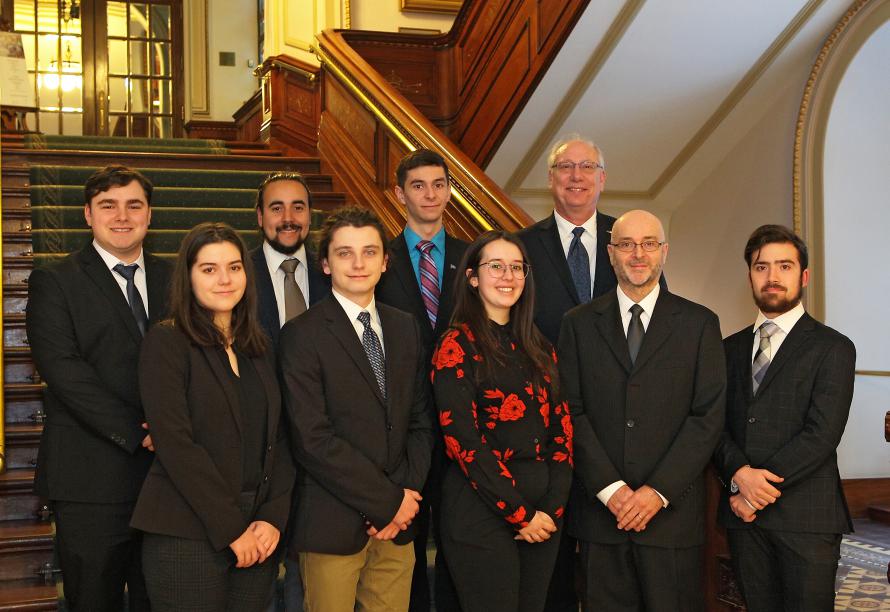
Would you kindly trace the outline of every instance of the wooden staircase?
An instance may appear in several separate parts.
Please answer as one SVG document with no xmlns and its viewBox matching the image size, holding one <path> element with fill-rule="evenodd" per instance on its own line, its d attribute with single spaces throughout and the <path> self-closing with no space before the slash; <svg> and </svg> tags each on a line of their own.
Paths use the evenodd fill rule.
<svg viewBox="0 0 890 612">
<path fill-rule="evenodd" d="M 31 359 L 25 327 L 28 276 L 33 268 L 30 186 L 30 168 L 34 164 L 89 167 L 122 164 L 135 168 L 169 168 L 203 170 L 248 170 L 266 173 L 281 170 L 299 171 L 307 177 L 312 189 L 314 207 L 319 210 L 329 210 L 345 203 L 347 199 L 343 192 L 335 191 L 335 182 L 330 175 L 322 174 L 320 159 L 313 157 L 288 157 L 280 150 L 260 143 L 227 142 L 228 155 L 26 149 L 21 135 L 2 134 L 3 346 L 5 449 L 5 469 L 0 475 L 0 611 L 58 610 L 61 591 L 60 577 L 53 560 L 53 524 L 50 509 L 32 490 L 38 448 L 44 417 L 42 402 L 43 385 Z M 249 210 L 246 224 L 255 224 L 255 216 Z"/>
</svg>

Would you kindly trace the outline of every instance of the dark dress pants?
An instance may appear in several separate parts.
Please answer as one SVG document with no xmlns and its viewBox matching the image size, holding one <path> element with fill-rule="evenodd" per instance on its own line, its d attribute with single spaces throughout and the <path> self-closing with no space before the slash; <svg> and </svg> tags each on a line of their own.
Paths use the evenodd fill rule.
<svg viewBox="0 0 890 612">
<path fill-rule="evenodd" d="M 835 580 L 840 554 L 841 534 L 800 533 L 768 530 L 754 525 L 746 529 L 728 529 L 727 534 L 734 572 L 747 605 L 748 612 L 829 612 L 834 610 Z"/>
<path fill-rule="evenodd" d="M 684 548 L 667 548 L 639 545 L 629 540 L 620 544 L 603 544 L 581 541 L 581 561 L 586 573 L 585 591 L 582 597 L 582 608 L 587 612 L 699 612 L 704 611 L 704 599 L 702 585 L 702 546 Z"/>
<path fill-rule="evenodd" d="M 56 526 L 55 546 L 61 569 L 66 603 L 71 612 L 120 612 L 124 607 L 124 590 L 126 585 L 130 612 L 148 612 L 150 608 L 141 565 L 141 548 L 142 534 L 129 526 L 135 503 L 88 503 L 54 500 L 52 504 Z"/>
<path fill-rule="evenodd" d="M 540 612 L 544 607 L 562 532 L 562 520 L 556 519 L 559 530 L 548 541 L 532 544 L 516 540 L 516 530 L 486 505 L 457 466 L 451 465 L 446 472 L 443 487 L 442 518 L 442 542 L 447 561 L 463 612 Z M 532 503 L 542 496 L 547 485 L 546 477 L 536 481 L 524 480 L 528 486 L 523 490 L 523 473 L 517 461 L 511 464 L 511 470 L 525 498 Z"/>
</svg>

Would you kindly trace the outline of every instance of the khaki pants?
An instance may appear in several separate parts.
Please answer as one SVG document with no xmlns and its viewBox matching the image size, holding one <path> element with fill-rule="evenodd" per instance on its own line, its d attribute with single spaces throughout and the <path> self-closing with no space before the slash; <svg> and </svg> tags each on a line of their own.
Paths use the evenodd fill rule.
<svg viewBox="0 0 890 612">
<path fill-rule="evenodd" d="M 300 568 L 304 586 L 304 609 L 308 612 L 384 612 L 408 609 L 412 575 L 415 558 L 413 547 L 409 544 L 399 546 L 390 541 L 380 541 L 370 537 L 368 543 L 360 552 L 352 555 L 336 555 L 306 552 L 300 553 Z"/>
</svg>

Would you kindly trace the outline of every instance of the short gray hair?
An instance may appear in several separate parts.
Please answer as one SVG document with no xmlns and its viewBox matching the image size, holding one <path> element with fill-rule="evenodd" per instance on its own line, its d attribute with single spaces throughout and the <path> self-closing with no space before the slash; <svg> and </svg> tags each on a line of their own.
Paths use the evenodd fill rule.
<svg viewBox="0 0 890 612">
<path fill-rule="evenodd" d="M 601 149 L 591 140 L 582 136 L 577 133 L 571 133 L 562 137 L 553 144 L 548 155 L 547 162 L 548 171 L 554 165 L 558 151 L 571 142 L 580 142 L 588 146 L 594 150 L 598 157 L 597 161 L 601 166 L 605 167 L 605 160 Z"/>
</svg>

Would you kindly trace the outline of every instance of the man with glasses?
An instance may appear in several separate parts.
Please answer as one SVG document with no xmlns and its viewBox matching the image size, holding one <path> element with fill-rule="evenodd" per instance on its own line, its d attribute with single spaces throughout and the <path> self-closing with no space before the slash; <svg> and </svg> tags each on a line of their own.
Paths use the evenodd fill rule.
<svg viewBox="0 0 890 612">
<path fill-rule="evenodd" d="M 565 315 L 559 341 L 560 386 L 573 414 L 576 479 L 568 509 L 568 532 L 580 541 L 582 567 L 587 579 L 582 597 L 585 610 L 668 612 L 704 610 L 701 580 L 705 498 L 703 473 L 723 428 L 726 375 L 718 318 L 710 310 L 668 292 L 658 284 L 668 248 L 660 221 L 647 211 L 635 210 L 622 215 L 614 224 L 607 250 L 619 287 Z"/>
</svg>

